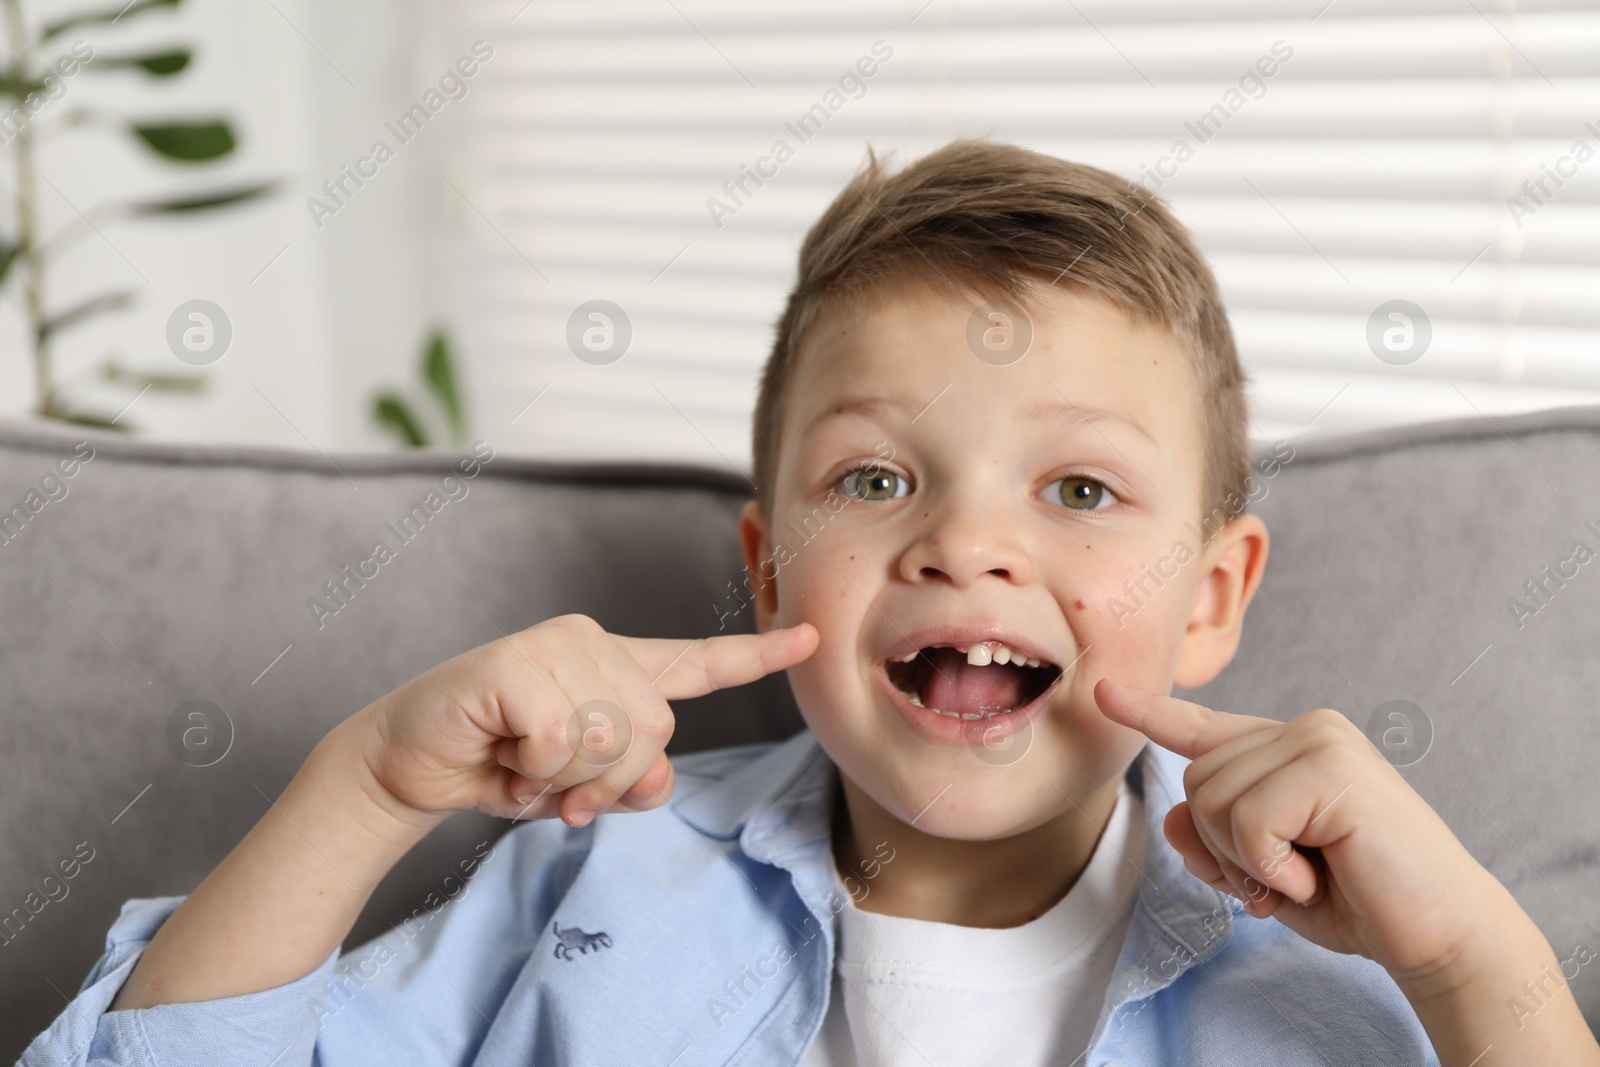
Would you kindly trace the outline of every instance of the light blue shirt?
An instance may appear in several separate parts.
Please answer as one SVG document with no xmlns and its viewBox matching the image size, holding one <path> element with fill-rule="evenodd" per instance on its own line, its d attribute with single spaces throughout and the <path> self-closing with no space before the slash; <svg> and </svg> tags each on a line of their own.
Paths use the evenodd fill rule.
<svg viewBox="0 0 1600 1067">
<path fill-rule="evenodd" d="M 501 1067 L 614 1065 L 793 1067 L 820 1029 L 832 981 L 835 915 L 845 902 L 833 887 L 830 829 L 837 770 L 808 730 L 783 743 L 723 749 L 675 758 L 677 794 L 671 803 L 648 813 L 604 815 L 582 830 L 551 820 L 522 823 L 481 854 L 470 882 L 445 882 L 434 904 L 348 956 L 336 951 L 303 978 L 269 990 L 215 1001 L 106 1012 L 149 940 L 182 898 L 130 899 L 108 933 L 106 950 L 69 1006 L 21 1057 L 25 1067 L 122 1064 L 143 1067 L 205 1067 L 421 1063 Z M 1161 819 L 1182 796 L 1183 759 L 1149 745 L 1128 771 L 1129 786 L 1144 797 L 1148 826 L 1137 903 L 1082 1067 L 1125 1065 L 1437 1067 L 1437 1059 L 1415 1015 L 1386 972 L 1370 961 L 1317 948 L 1273 920 L 1256 920 L 1189 874 L 1160 831 Z"/>
</svg>

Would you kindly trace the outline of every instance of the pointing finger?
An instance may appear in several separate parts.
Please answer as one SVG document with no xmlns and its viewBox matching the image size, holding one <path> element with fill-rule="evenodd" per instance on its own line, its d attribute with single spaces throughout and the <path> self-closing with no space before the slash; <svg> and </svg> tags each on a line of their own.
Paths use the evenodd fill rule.
<svg viewBox="0 0 1600 1067">
<path fill-rule="evenodd" d="M 692 698 L 725 688 L 745 684 L 803 661 L 815 651 L 821 636 L 809 622 L 758 634 L 725 635 L 695 640 L 617 638 L 654 683 L 661 695 L 670 700 Z"/>
<path fill-rule="evenodd" d="M 1194 760 L 1227 741 L 1258 731 L 1281 726 L 1276 720 L 1215 711 L 1199 704 L 1130 687 L 1102 678 L 1094 688 L 1095 700 L 1108 719 L 1141 732 L 1159 746 Z"/>
</svg>

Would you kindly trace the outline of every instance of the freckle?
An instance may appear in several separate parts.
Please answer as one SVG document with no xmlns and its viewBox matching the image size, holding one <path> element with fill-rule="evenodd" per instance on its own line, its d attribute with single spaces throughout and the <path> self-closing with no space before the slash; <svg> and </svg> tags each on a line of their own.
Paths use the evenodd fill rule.
<svg viewBox="0 0 1600 1067">
<path fill-rule="evenodd" d="M 1085 603 L 1080 599 L 1075 600 L 1075 605 L 1077 609 L 1082 610 L 1085 608 Z"/>
</svg>

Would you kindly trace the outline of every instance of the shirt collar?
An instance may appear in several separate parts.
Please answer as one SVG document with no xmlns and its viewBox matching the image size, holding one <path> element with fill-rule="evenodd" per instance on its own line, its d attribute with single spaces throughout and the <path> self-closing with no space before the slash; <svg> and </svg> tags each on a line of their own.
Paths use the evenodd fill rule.
<svg viewBox="0 0 1600 1067">
<path fill-rule="evenodd" d="M 746 855 L 790 870 L 809 906 L 832 885 L 831 872 L 819 864 L 831 861 L 831 849 L 824 847 L 829 836 L 837 769 L 808 729 L 738 766 L 732 773 L 674 804 L 679 815 L 706 835 L 726 840 L 737 836 Z M 1170 983 L 1178 974 L 1218 953 L 1230 938 L 1236 901 L 1190 875 L 1178 853 L 1167 843 L 1161 828 L 1166 813 L 1183 798 L 1182 775 L 1188 760 L 1148 743 L 1127 770 L 1128 785 L 1143 797 L 1147 826 L 1145 854 L 1140 865 L 1139 908 L 1110 992 L 1113 1000 L 1131 1000 Z"/>
<path fill-rule="evenodd" d="M 704 834 L 725 840 L 740 836 L 747 847 L 751 839 L 764 840 L 783 834 L 783 823 L 796 823 L 797 842 L 828 833 L 829 793 L 835 781 L 835 767 L 808 728 L 738 766 L 734 771 L 674 804 L 678 815 Z"/>
<path fill-rule="evenodd" d="M 1182 777 L 1189 760 L 1149 743 L 1128 770 L 1129 784 L 1144 797 L 1147 825 L 1146 848 L 1140 867 L 1139 910 L 1134 923 L 1146 928 L 1131 930 L 1117 969 L 1119 978 L 1128 964 L 1146 972 L 1140 987 L 1152 990 L 1169 984 L 1178 974 L 1218 953 L 1231 937 L 1233 916 L 1240 906 L 1234 898 L 1210 887 L 1189 873 L 1180 854 L 1167 843 L 1162 826 L 1168 810 L 1185 799 Z M 1139 989 L 1129 986 L 1127 1000 L 1139 995 Z M 1154 960 L 1144 958 L 1154 952 L 1166 953 Z M 1141 945 L 1146 950 L 1141 956 L 1134 953 Z M 1112 996 L 1119 994 L 1114 979 Z"/>
</svg>

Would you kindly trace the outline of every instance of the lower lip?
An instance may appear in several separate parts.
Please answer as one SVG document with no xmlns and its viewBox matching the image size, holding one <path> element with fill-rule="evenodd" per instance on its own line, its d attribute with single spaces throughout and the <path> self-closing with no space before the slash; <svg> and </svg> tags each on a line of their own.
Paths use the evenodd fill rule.
<svg viewBox="0 0 1600 1067">
<path fill-rule="evenodd" d="M 1066 674 L 1062 673 L 1033 701 L 1015 710 L 985 718 L 966 720 L 939 714 L 911 703 L 889 679 L 886 667 L 880 663 L 875 673 L 880 690 L 910 728 L 924 740 L 941 745 L 991 746 L 1002 745 L 1010 735 L 1023 729 L 1042 711 Z"/>
</svg>

